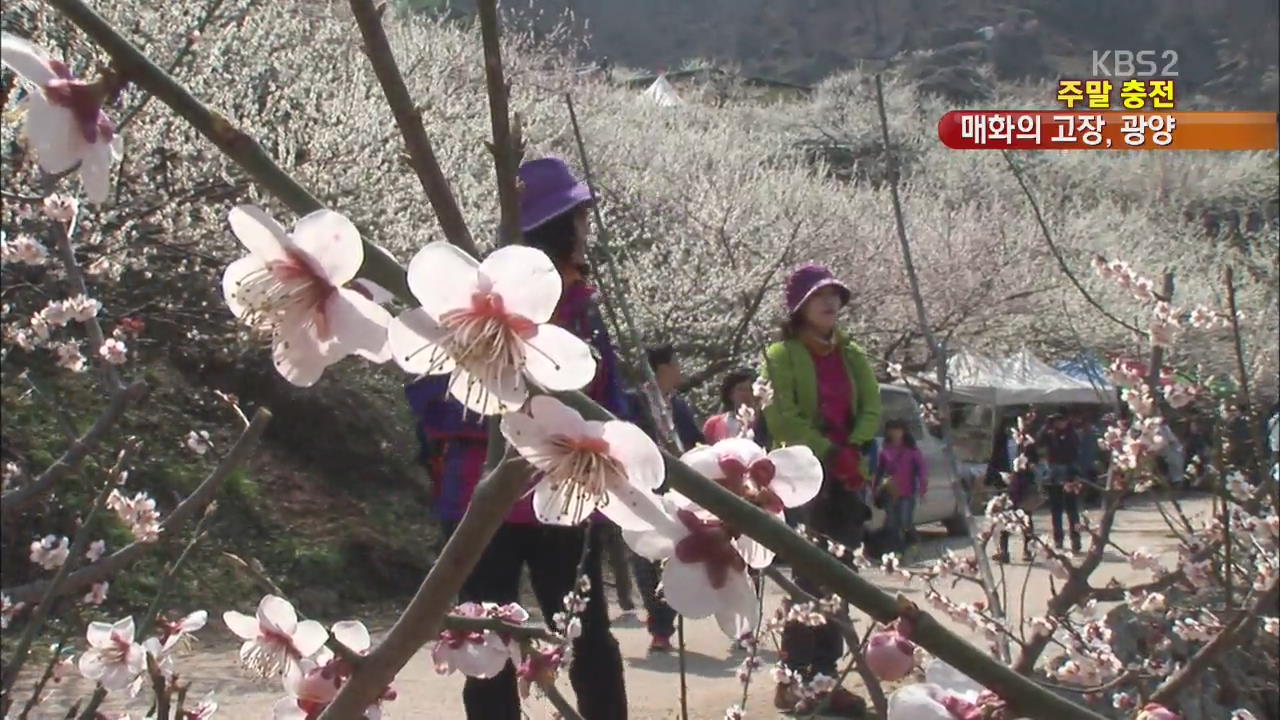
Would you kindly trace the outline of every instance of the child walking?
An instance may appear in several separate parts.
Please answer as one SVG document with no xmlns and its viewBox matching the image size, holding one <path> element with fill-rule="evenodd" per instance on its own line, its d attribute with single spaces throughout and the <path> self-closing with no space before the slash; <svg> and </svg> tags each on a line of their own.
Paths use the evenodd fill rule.
<svg viewBox="0 0 1280 720">
<path fill-rule="evenodd" d="M 916 446 L 916 442 L 905 421 L 894 419 L 886 422 L 884 446 L 878 454 L 877 473 L 878 492 L 886 494 L 886 527 L 891 545 L 900 553 L 905 553 L 910 535 L 914 527 L 914 513 L 918 501 L 922 501 L 927 491 L 927 468 L 922 454 Z"/>
</svg>

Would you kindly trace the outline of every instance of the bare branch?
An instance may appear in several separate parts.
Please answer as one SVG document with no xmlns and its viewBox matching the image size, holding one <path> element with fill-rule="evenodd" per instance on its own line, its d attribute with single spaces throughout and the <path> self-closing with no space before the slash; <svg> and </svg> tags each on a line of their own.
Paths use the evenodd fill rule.
<svg viewBox="0 0 1280 720">
<path fill-rule="evenodd" d="M 509 84 L 504 77 L 500 39 L 500 22 L 496 0 L 476 0 L 481 29 L 488 99 L 490 109 L 492 140 L 489 148 L 494 160 L 500 208 L 499 244 L 504 245 L 518 242 L 520 238 L 519 201 L 516 172 L 522 150 L 518 133 L 513 136 L 509 114 Z"/>
<path fill-rule="evenodd" d="M 174 533 L 212 500 L 228 475 L 245 461 L 256 446 L 272 415 L 267 409 L 258 409 L 252 421 L 218 464 L 193 492 L 180 502 L 161 524 L 161 534 Z M 59 591 L 59 595 L 73 593 L 106 579 L 133 563 L 155 547 L 155 543 L 133 542 L 113 554 L 70 574 Z M 16 601 L 33 602 L 46 592 L 49 583 L 41 581 L 4 589 L 3 593 Z"/>
<path fill-rule="evenodd" d="M 433 209 L 438 223 L 446 239 L 478 260 L 480 253 L 473 239 L 448 181 L 440 167 L 432 144 L 423 123 L 421 113 L 414 105 L 381 22 L 381 9 L 374 6 L 373 0 L 350 0 L 350 5 L 364 41 L 365 50 L 404 140 L 410 163 Z"/>
<path fill-rule="evenodd" d="M 141 397 L 147 389 L 145 383 L 138 381 L 126 387 L 123 391 L 112 395 L 107 405 L 88 430 L 82 435 L 51 465 L 30 483 L 3 493 L 0 497 L 0 516 L 7 519 L 53 489 L 58 480 L 77 467 L 100 442 L 121 417 L 131 402 Z"/>
</svg>

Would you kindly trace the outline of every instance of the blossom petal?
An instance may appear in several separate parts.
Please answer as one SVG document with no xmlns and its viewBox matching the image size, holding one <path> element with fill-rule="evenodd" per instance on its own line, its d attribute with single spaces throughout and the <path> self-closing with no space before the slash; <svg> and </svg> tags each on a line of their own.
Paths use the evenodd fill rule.
<svg viewBox="0 0 1280 720">
<path fill-rule="evenodd" d="M 223 274 L 222 283 L 223 297 L 232 313 L 239 319 L 243 318 L 246 308 L 244 304 L 239 300 L 239 288 L 244 279 L 254 273 L 260 272 L 265 269 L 265 265 L 261 259 L 252 254 L 240 258 L 229 264 Z"/>
<path fill-rule="evenodd" d="M 812 500 L 818 493 L 822 485 L 823 473 L 821 462 L 807 446 L 795 445 L 778 449 L 768 454 L 768 458 L 775 466 L 775 475 L 769 486 L 786 507 L 798 507 Z"/>
<path fill-rule="evenodd" d="M 665 468 L 663 456 L 653 440 L 636 425 L 620 421 L 604 422 L 602 437 L 609 445 L 609 454 L 622 464 L 632 485 L 643 490 L 655 490 L 662 485 L 665 478 Z"/>
<path fill-rule="evenodd" d="M 128 642 L 132 642 L 135 635 L 135 624 L 132 616 L 127 616 L 113 624 L 111 628 L 112 634 Z"/>
<path fill-rule="evenodd" d="M 478 280 L 478 264 L 474 258 L 447 242 L 437 241 L 424 246 L 410 261 L 407 272 L 407 281 L 410 289 L 425 311 L 437 320 L 448 311 L 471 306 L 472 295 L 476 292 Z"/>
<path fill-rule="evenodd" d="M 663 587 L 667 603 L 678 613 L 687 617 L 696 619 L 710 616 L 720 609 L 720 600 L 717 592 L 711 585 L 704 563 L 684 563 L 673 555 L 666 564 L 663 571 Z"/>
<path fill-rule="evenodd" d="M 86 678 L 92 680 L 97 680 L 102 677 L 106 669 L 101 653 L 91 650 L 82 654 L 77 663 L 80 673 Z"/>
<path fill-rule="evenodd" d="M 507 312 L 519 315 L 535 323 L 541 324 L 549 322 L 562 293 L 563 280 L 548 256 L 541 251 L 531 247 L 519 245 L 509 245 L 491 254 L 480 265 L 479 272 L 492 282 L 493 291 L 502 297 Z"/>
<path fill-rule="evenodd" d="M 323 647 L 329 636 L 328 632 L 321 623 L 313 620 L 305 620 L 298 623 L 295 630 L 292 634 L 292 638 L 295 649 L 304 657 L 309 657 L 317 653 Z"/>
<path fill-rule="evenodd" d="M 325 310 L 334 337 L 341 347 L 342 354 L 356 354 L 375 362 L 385 362 L 391 359 L 391 352 L 388 340 L 388 327 L 392 319 L 390 314 L 386 309 L 355 291 L 345 288 L 340 288 L 326 301 Z"/>
<path fill-rule="evenodd" d="M 455 399 L 474 412 L 486 416 L 519 409 L 528 397 L 528 387 L 523 377 L 515 368 L 503 367 L 490 370 L 488 377 L 477 377 L 466 371 L 457 370 L 450 383 L 450 392 Z"/>
<path fill-rule="evenodd" d="M 452 665 L 465 675 L 478 678 L 487 678 L 494 677 L 504 669 L 510 657 L 508 649 L 501 639 L 491 632 L 485 632 L 485 643 L 465 643 L 463 647 L 451 654 Z"/>
<path fill-rule="evenodd" d="M 553 324 L 538 325 L 536 334 L 525 340 L 525 372 L 537 383 L 548 390 L 557 391 L 577 390 L 584 387 L 592 381 L 596 372 L 596 361 L 589 346 L 572 332 Z"/>
<path fill-rule="evenodd" d="M 259 628 L 258 619 L 236 611 L 227 611 L 223 613 L 223 620 L 230 630 L 239 637 L 246 640 L 252 640 L 257 637 Z"/>
<path fill-rule="evenodd" d="M 675 538 L 659 530 L 651 528 L 647 530 L 639 531 L 622 530 L 622 534 L 625 544 L 640 556 L 650 560 L 662 560 L 672 556 L 675 551 L 675 545 L 679 538 Z"/>
<path fill-rule="evenodd" d="M 768 567 L 775 556 L 774 552 L 749 536 L 743 535 L 734 541 L 735 546 L 749 567 L 760 569 Z"/>
<path fill-rule="evenodd" d="M 27 104 L 27 121 L 25 125 L 26 134 L 36 152 L 40 166 L 49 173 L 57 174 L 69 171 L 81 160 L 87 144 L 73 115 L 68 109 L 50 104 L 42 95 L 31 95 Z"/>
<path fill-rule="evenodd" d="M 921 683 L 915 683 L 900 688 L 889 697 L 887 716 L 889 720 L 954 720 L 954 716 L 939 700 L 945 696 L 945 691 L 936 685 Z"/>
<path fill-rule="evenodd" d="M 603 435 L 597 430 L 603 427 L 588 422 L 573 408 L 553 397 L 541 395 L 531 399 L 529 403 L 529 414 L 541 427 L 544 437 L 563 435 L 573 437 L 588 435 Z"/>
<path fill-rule="evenodd" d="M 291 696 L 282 698 L 275 703 L 272 708 L 272 716 L 273 720 L 307 720 L 309 714 L 300 708 L 297 699 Z"/>
<path fill-rule="evenodd" d="M 280 596 L 268 595 L 263 597 L 258 606 L 256 616 L 259 625 L 264 629 L 287 635 L 292 635 L 297 627 L 297 615 L 293 605 Z"/>
<path fill-rule="evenodd" d="M 87 642 L 90 646 L 96 648 L 108 647 L 112 643 L 111 634 L 113 630 L 112 624 L 101 622 L 90 622 L 87 628 L 86 635 Z"/>
<path fill-rule="evenodd" d="M 179 622 L 179 627 L 182 632 L 187 633 L 193 633 L 201 629 L 207 624 L 208 612 L 204 610 L 199 610 L 189 614 Z"/>
<path fill-rule="evenodd" d="M 366 627 L 362 622 L 354 620 L 336 622 L 332 627 L 332 634 L 334 638 L 353 651 L 358 653 L 367 650 L 371 645 L 371 637 Z"/>
<path fill-rule="evenodd" d="M 0 60 L 25 80 L 42 88 L 58 77 L 42 48 L 20 37 L 3 32 L 0 36 Z"/>
<path fill-rule="evenodd" d="M 321 209 L 312 212 L 299 219 L 293 228 L 292 239 L 295 247 L 306 256 L 312 268 L 333 285 L 340 286 L 354 278 L 364 260 L 364 250 L 359 231 L 350 220 L 341 214 L 327 209 Z"/>
<path fill-rule="evenodd" d="M 261 208 L 253 205 L 243 205 L 233 208 L 228 215 L 228 222 L 233 232 L 244 247 L 265 263 L 287 259 L 287 251 L 293 250 L 293 244 L 286 231 L 271 215 Z"/>
<path fill-rule="evenodd" d="M 111 167 L 113 156 L 111 143 L 100 141 L 86 145 L 82 154 L 79 172 L 79 176 L 88 200 L 94 203 L 101 203 L 106 201 L 110 193 Z"/>
<path fill-rule="evenodd" d="M 566 502 L 565 492 L 572 489 L 572 483 L 556 487 L 548 480 L 544 479 L 535 486 L 532 501 L 535 516 L 542 524 L 565 526 L 575 526 L 587 520 L 599 507 L 591 504 L 584 505 Z"/>
<path fill-rule="evenodd" d="M 405 371 L 421 375 L 445 374 L 454 371 L 455 361 L 439 343 L 446 337 L 446 332 L 423 308 L 417 308 L 401 313 L 388 324 L 388 342 L 391 353 L 397 364 Z"/>
<path fill-rule="evenodd" d="M 639 489 L 629 484 L 619 487 L 611 487 L 607 489 L 607 501 L 599 508 L 603 514 L 622 529 L 640 531 L 653 528 L 655 524 L 660 522 L 659 518 L 664 515 L 657 502 L 657 496 L 651 492 Z"/>
<path fill-rule="evenodd" d="M 280 327 L 276 328 L 272 354 L 275 367 L 280 374 L 292 384 L 301 387 L 310 387 L 318 381 L 327 367 L 335 360 L 328 355 L 324 345 L 317 339 L 309 326 L 302 325 L 290 328 Z"/>
<path fill-rule="evenodd" d="M 103 667 L 103 672 L 98 681 L 108 690 L 117 690 L 126 686 L 139 674 L 141 668 L 136 668 L 130 663 L 120 662 L 122 663 L 106 663 Z"/>
<path fill-rule="evenodd" d="M 723 478 L 724 473 L 719 464 L 719 453 L 714 446 L 699 446 L 688 451 L 681 456 L 681 461 L 700 474 L 709 479 L 716 480 Z"/>
<path fill-rule="evenodd" d="M 549 442 L 549 437 L 543 423 L 521 412 L 503 414 L 500 425 L 504 438 L 534 467 L 543 470 L 548 469 L 553 461 L 545 451 Z"/>
<path fill-rule="evenodd" d="M 744 572 L 731 573 L 724 587 L 717 591 L 721 606 L 715 613 L 718 625 L 727 636 L 735 639 L 754 631 L 760 620 L 760 604 L 750 580 Z"/>
</svg>

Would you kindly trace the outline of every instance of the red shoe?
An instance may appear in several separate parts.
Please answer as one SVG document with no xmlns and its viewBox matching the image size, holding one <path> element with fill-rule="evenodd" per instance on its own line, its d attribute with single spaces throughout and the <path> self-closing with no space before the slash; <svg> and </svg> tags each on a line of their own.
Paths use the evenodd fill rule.
<svg viewBox="0 0 1280 720">
<path fill-rule="evenodd" d="M 671 652 L 673 648 L 669 636 L 651 635 L 651 640 L 648 651 L 652 653 L 657 652 L 664 653 Z"/>
</svg>

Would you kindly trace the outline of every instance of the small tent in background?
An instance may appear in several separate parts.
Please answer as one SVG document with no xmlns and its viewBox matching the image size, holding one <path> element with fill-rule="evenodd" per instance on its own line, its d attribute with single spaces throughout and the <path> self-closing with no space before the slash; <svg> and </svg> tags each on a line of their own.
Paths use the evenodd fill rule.
<svg viewBox="0 0 1280 720">
<path fill-rule="evenodd" d="M 643 92 L 642 97 L 647 100 L 661 107 L 673 107 L 683 105 L 682 101 L 664 75 L 659 75 L 655 81 Z"/>
</svg>

